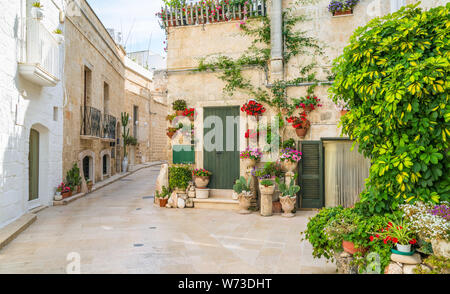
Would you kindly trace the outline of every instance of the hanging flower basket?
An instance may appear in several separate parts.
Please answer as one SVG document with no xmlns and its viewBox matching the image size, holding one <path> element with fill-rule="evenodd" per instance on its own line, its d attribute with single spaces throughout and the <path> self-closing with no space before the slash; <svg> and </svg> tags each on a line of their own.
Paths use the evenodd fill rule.
<svg viewBox="0 0 450 294">
<path fill-rule="evenodd" d="M 254 116 L 259 116 L 266 112 L 266 110 L 263 106 L 263 105 L 253 100 L 250 100 L 250 101 L 246 103 L 241 107 L 241 111 L 246 113 L 247 115 Z"/>
</svg>

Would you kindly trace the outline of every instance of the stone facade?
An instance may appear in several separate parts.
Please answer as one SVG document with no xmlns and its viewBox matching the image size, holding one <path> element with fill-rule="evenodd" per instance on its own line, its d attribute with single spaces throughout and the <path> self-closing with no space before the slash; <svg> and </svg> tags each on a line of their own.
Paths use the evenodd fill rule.
<svg viewBox="0 0 450 294">
<path fill-rule="evenodd" d="M 65 79 L 67 94 L 67 99 L 64 110 L 64 132 L 63 175 L 77 162 L 82 171 L 84 165 L 89 164 L 89 169 L 85 167 L 85 171 L 90 171 L 88 177 L 95 183 L 122 171 L 121 163 L 123 158 L 121 115 L 122 111 L 129 113 L 132 120 L 128 125 L 130 129 L 130 135 L 137 134 L 138 146 L 128 147 L 129 161 L 132 165 L 154 160 L 164 160 L 162 149 L 154 149 L 153 141 L 163 137 L 159 133 L 161 129 L 154 128 L 166 113 L 164 96 L 158 95 L 159 102 L 155 101 L 152 91 L 154 85 L 151 73 L 127 58 L 124 49 L 115 42 L 85 0 L 80 2 L 80 14 L 66 17 L 66 38 Z M 112 116 L 116 121 L 112 136 L 106 136 L 102 129 L 100 134 L 92 135 L 89 131 L 89 111 L 85 110 L 85 106 L 92 107 L 95 111 L 100 112 L 101 120 L 106 121 L 105 114 Z M 133 117 L 134 106 L 136 106 L 138 120 Z M 134 121 L 138 121 L 138 125 L 133 126 Z M 158 141 L 155 146 L 161 145 Z M 86 133 L 85 125 L 88 129 Z"/>
<path fill-rule="evenodd" d="M 234 95 L 230 97 L 222 91 L 225 84 L 218 76 L 218 72 L 196 72 L 200 59 L 204 58 L 208 59 L 223 55 L 233 58 L 238 58 L 252 43 L 251 37 L 243 34 L 239 27 L 239 21 L 229 21 L 201 25 L 168 27 L 168 56 L 167 60 L 168 72 L 168 106 L 176 99 L 186 100 L 189 107 L 194 107 L 200 119 L 196 120 L 196 131 L 200 138 L 203 137 L 203 128 L 202 119 L 204 107 L 215 106 L 240 106 L 252 98 L 246 93 L 235 91 Z M 352 15 L 333 17 L 327 8 L 330 0 L 319 0 L 309 5 L 293 5 L 299 1 L 285 0 L 281 2 L 284 9 L 293 8 L 291 13 L 295 15 L 303 14 L 308 17 L 307 21 L 298 24 L 296 29 L 304 31 L 318 39 L 325 53 L 323 57 L 319 59 L 316 68 L 319 80 L 324 81 L 315 90 L 315 94 L 321 101 L 322 107 L 310 113 L 311 128 L 304 139 L 298 139 L 293 128 L 289 125 L 283 135 L 283 139 L 292 138 L 299 141 L 316 141 L 325 138 L 331 138 L 340 137 L 341 131 L 338 125 L 341 115 L 339 110 L 331 100 L 328 93 L 329 85 L 332 81 L 327 80 L 327 70 L 331 69 L 332 61 L 341 54 L 349 39 L 357 27 L 367 24 L 373 18 L 387 14 L 394 10 L 397 4 L 403 5 L 418 2 L 412 0 L 408 1 L 396 0 L 389 1 L 363 0 L 356 6 Z M 244 77 L 249 78 L 254 86 L 265 88 L 270 86 L 275 74 L 269 65 L 268 73 L 251 67 L 243 71 Z M 301 55 L 290 59 L 288 63 L 283 65 L 282 79 L 289 80 L 295 78 L 300 67 L 310 63 L 311 57 L 307 55 Z M 306 96 L 307 85 L 299 85 L 289 86 L 287 90 L 288 97 L 297 97 Z M 201 147 L 196 153 L 196 164 L 198 168 L 203 168 L 203 152 Z M 443 4 L 448 1 L 422 1 L 422 6 L 431 7 Z M 240 141 L 243 150 L 242 142 L 246 141 L 244 134 L 247 129 L 245 125 L 241 124 Z M 264 116 L 272 116 L 278 113 L 278 109 L 268 109 Z M 268 15 L 271 16 L 272 1 L 267 1 Z M 258 20 L 248 19 L 249 25 L 257 24 Z M 168 147 L 168 157 L 171 158 L 172 150 Z M 241 163 L 241 175 L 246 173 Z M 245 114 L 241 113 L 241 119 L 245 119 Z"/>
<path fill-rule="evenodd" d="M 31 5 L 33 1 L 21 0 L 14 1 L 3 1 L 0 19 L 1 35 L 0 49 L 2 53 L 0 60 L 0 195 L 0 228 L 13 221 L 34 207 L 51 203 L 56 187 L 61 181 L 62 142 L 63 120 L 62 114 L 63 102 L 63 93 L 62 82 L 58 81 L 55 86 L 43 86 L 24 77 L 20 72 L 20 65 L 29 63 L 27 48 L 31 41 L 27 32 L 33 19 L 31 15 Z M 29 202 L 29 153 L 30 134 L 31 128 L 39 133 L 38 176 L 38 199 Z M 59 12 L 62 7 L 63 1 L 40 0 L 46 9 L 44 19 L 36 23 L 42 25 L 39 29 L 41 33 L 50 35 L 57 28 L 63 29 L 64 25 L 59 22 Z M 56 50 L 56 55 L 52 56 L 51 61 L 57 63 L 63 59 L 65 46 L 49 43 Z M 62 71 L 61 62 L 55 73 L 60 78 Z M 52 42 L 51 38 L 44 41 Z"/>
</svg>

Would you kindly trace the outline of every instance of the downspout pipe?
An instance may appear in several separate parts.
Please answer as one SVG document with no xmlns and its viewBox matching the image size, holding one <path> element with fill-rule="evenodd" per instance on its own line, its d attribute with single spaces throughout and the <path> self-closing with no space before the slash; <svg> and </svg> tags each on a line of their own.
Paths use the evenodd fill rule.
<svg viewBox="0 0 450 294">
<path fill-rule="evenodd" d="M 282 15 L 282 0 L 272 0 L 271 14 L 271 73 L 270 78 L 271 82 L 282 80 L 284 76 L 283 71 L 283 43 L 282 28 L 283 24 Z"/>
</svg>

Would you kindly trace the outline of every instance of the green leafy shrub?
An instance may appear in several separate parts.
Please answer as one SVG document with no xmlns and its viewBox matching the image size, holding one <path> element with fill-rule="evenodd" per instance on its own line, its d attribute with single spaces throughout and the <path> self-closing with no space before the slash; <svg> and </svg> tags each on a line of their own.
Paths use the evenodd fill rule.
<svg viewBox="0 0 450 294">
<path fill-rule="evenodd" d="M 187 104 L 185 100 L 177 100 L 173 102 L 173 110 L 178 111 L 182 111 L 186 109 L 187 108 Z"/>
<path fill-rule="evenodd" d="M 450 157 L 448 152 L 450 131 L 450 105 L 449 100 L 450 74 L 448 26 L 450 19 L 450 3 L 445 7 L 437 7 L 424 12 L 416 6 L 412 6 L 381 18 L 374 19 L 365 26 L 356 30 L 344 52 L 334 63 L 335 81 L 330 91 L 336 103 L 342 101 L 348 105 L 351 111 L 341 118 L 343 133 L 347 134 L 359 144 L 359 151 L 371 160 L 370 175 L 365 189 L 360 197 L 362 202 L 370 203 L 370 212 L 379 214 L 397 209 L 399 204 L 419 200 L 437 202 L 450 199 Z"/>
<path fill-rule="evenodd" d="M 265 179 L 260 181 L 260 185 L 267 187 L 273 186 L 274 184 L 272 180 Z"/>
<path fill-rule="evenodd" d="M 155 197 L 158 198 L 164 199 L 169 197 L 171 192 L 169 188 L 165 186 L 163 186 L 162 189 L 161 193 L 158 192 L 160 191 L 156 191 L 155 193 Z"/>
<path fill-rule="evenodd" d="M 75 187 L 79 186 L 81 183 L 80 169 L 78 167 L 77 163 L 75 163 L 72 168 L 66 173 L 66 182 L 67 184 L 71 189 L 73 191 Z"/>
<path fill-rule="evenodd" d="M 174 165 L 170 167 L 169 168 L 169 189 L 172 190 L 176 188 L 182 189 L 186 189 L 192 179 L 192 171 L 191 166 L 187 165 Z"/>
<path fill-rule="evenodd" d="M 295 186 L 295 181 L 298 176 L 298 174 L 295 174 L 295 176 L 291 181 L 289 185 L 289 186 L 286 184 L 281 182 L 279 178 L 276 178 L 275 180 L 278 186 L 281 196 L 286 197 L 284 196 L 296 197 L 297 194 L 300 190 L 300 186 L 296 185 Z"/>
</svg>

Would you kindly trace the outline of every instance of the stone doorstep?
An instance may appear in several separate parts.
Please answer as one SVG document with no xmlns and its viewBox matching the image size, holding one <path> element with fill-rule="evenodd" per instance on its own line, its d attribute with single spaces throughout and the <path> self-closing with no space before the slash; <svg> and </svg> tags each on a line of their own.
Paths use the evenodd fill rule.
<svg viewBox="0 0 450 294">
<path fill-rule="evenodd" d="M 0 249 L 1 249 L 14 239 L 23 231 L 27 228 L 35 221 L 37 217 L 36 214 L 32 213 L 27 213 L 15 221 L 9 224 L 0 230 Z"/>
<path fill-rule="evenodd" d="M 213 198 L 203 199 L 193 198 L 194 206 L 194 208 L 201 209 L 207 209 L 228 210 L 238 210 L 239 208 L 239 202 L 240 201 L 227 198 L 216 198 L 218 197 Z"/>
</svg>

